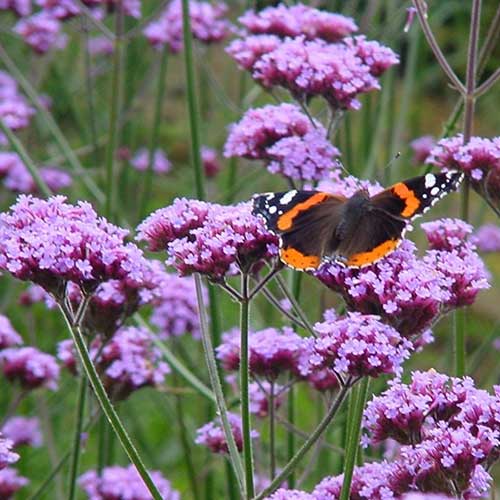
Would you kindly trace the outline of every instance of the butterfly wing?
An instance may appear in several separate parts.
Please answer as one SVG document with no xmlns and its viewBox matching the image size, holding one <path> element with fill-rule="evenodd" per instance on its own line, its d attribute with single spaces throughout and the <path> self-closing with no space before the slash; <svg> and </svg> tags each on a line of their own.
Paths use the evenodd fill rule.
<svg viewBox="0 0 500 500">
<path fill-rule="evenodd" d="M 320 265 L 322 257 L 329 252 L 329 245 L 333 234 L 340 221 L 343 206 L 346 201 L 345 197 L 340 197 L 317 191 L 293 191 L 278 193 L 271 193 L 255 196 L 253 200 L 253 213 L 263 218 L 269 230 L 280 236 L 280 258 L 287 265 L 297 270 L 310 270 L 315 269 Z"/>
</svg>

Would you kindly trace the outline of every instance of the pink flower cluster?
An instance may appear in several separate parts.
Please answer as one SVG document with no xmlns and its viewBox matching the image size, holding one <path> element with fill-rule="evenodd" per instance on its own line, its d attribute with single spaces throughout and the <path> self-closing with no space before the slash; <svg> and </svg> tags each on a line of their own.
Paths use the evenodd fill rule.
<svg viewBox="0 0 500 500">
<path fill-rule="evenodd" d="M 201 157 L 203 165 L 204 172 L 206 177 L 211 178 L 216 176 L 222 168 L 222 166 L 218 158 L 216 150 L 206 146 L 202 146 L 201 151 Z"/>
<path fill-rule="evenodd" d="M 39 419 L 35 417 L 30 418 L 26 417 L 16 416 L 8 419 L 3 426 L 1 430 L 5 437 L 12 442 L 12 446 L 16 448 L 22 446 L 40 447 L 43 442 Z"/>
<path fill-rule="evenodd" d="M 500 252 L 500 226 L 493 224 L 485 224 L 478 229 L 471 238 L 472 242 L 476 245 L 479 251 L 485 253 Z"/>
<path fill-rule="evenodd" d="M 149 500 L 152 498 L 150 493 L 136 469 L 132 464 L 126 467 L 116 466 L 105 467 L 101 473 L 94 470 L 88 471 L 79 477 L 78 482 L 79 486 L 84 490 L 89 500 L 114 500 L 118 499 L 143 500 Z M 151 471 L 150 475 L 164 500 L 180 500 L 180 494 L 172 488 L 171 484 L 159 471 Z"/>
<path fill-rule="evenodd" d="M 18 332 L 15 330 L 10 321 L 6 316 L 0 314 L 0 350 L 17 345 L 24 343 L 22 339 Z"/>
<path fill-rule="evenodd" d="M 29 480 L 25 477 L 19 475 L 16 469 L 10 468 L 6 468 L 0 471 L 0 498 L 9 500 L 19 489 L 29 484 Z"/>
<path fill-rule="evenodd" d="M 0 118 L 6 126 L 13 130 L 17 130 L 25 128 L 29 125 L 32 117 L 35 113 L 35 109 L 29 105 L 26 99 L 19 91 L 17 83 L 8 73 L 0 70 Z M 0 145 L 6 145 L 7 141 L 5 137 L 0 134 Z M 5 175 L 4 166 L 0 165 L 0 175 Z"/>
<path fill-rule="evenodd" d="M 340 153 L 327 139 L 327 132 L 319 122 L 311 123 L 310 119 L 296 106 L 289 103 L 279 105 L 268 105 L 261 108 L 248 110 L 239 122 L 231 126 L 224 150 L 224 155 L 228 157 L 235 156 L 269 161 L 268 170 L 272 173 L 278 173 L 290 179 L 307 180 L 320 180 L 335 168 L 335 159 Z"/>
<path fill-rule="evenodd" d="M 62 49 L 66 46 L 67 38 L 62 32 L 62 26 L 60 21 L 50 13 L 46 11 L 41 11 L 33 16 L 20 19 L 14 28 L 14 31 L 21 36 L 28 45 L 38 54 L 43 54 L 50 50 L 57 49 Z"/>
<path fill-rule="evenodd" d="M 228 447 L 220 419 L 215 419 L 217 420 L 208 423 L 196 430 L 197 436 L 194 443 L 207 447 L 211 452 L 219 454 L 228 454 Z M 241 417 L 233 413 L 228 413 L 228 419 L 238 451 L 242 451 L 243 447 L 243 440 L 241 422 Z M 259 433 L 253 429 L 251 432 L 251 438 L 255 439 L 259 437 Z"/>
<path fill-rule="evenodd" d="M 192 36 L 204 44 L 208 44 L 221 41 L 229 35 L 230 29 L 230 23 L 224 18 L 227 8 L 225 4 L 220 2 L 213 4 L 206 2 L 191 0 L 189 2 L 189 8 Z M 177 53 L 181 51 L 183 46 L 183 29 L 182 6 L 181 0 L 172 0 L 167 6 L 159 18 L 146 26 L 144 33 L 150 44 L 159 49 L 166 45 L 172 53 Z"/>
<path fill-rule="evenodd" d="M 137 228 L 139 240 L 145 240 L 151 250 L 166 249 L 169 256 L 168 263 L 174 266 L 181 275 L 187 275 L 196 272 L 210 276 L 212 280 L 220 280 L 227 274 L 234 274 L 239 271 L 248 272 L 256 265 L 277 255 L 277 238 L 266 230 L 261 220 L 251 214 L 251 203 L 241 203 L 235 206 L 224 206 L 192 200 L 176 199 L 171 206 L 158 210 L 152 214 Z"/>
<path fill-rule="evenodd" d="M 154 173 L 161 174 L 166 174 L 172 169 L 172 165 L 164 151 L 158 148 L 154 152 L 152 160 L 152 169 Z M 137 170 L 142 172 L 147 171 L 149 164 L 149 150 L 146 148 L 140 148 L 131 160 L 131 165 Z"/>
<path fill-rule="evenodd" d="M 5 438 L 0 432 L 0 471 L 6 467 L 11 464 L 16 462 L 19 458 L 18 454 L 12 451 L 13 443 L 9 439 L 5 439 Z"/>
<path fill-rule="evenodd" d="M 3 178 L 3 184 L 9 190 L 18 193 L 34 194 L 38 192 L 38 187 L 33 177 L 25 165 L 16 153 L 10 152 L 0 152 L 0 178 Z M 72 183 L 72 178 L 67 172 L 54 167 L 44 166 L 39 168 L 39 174 L 51 191 L 56 192 L 69 187 Z"/>
<path fill-rule="evenodd" d="M 97 336 L 92 343 L 90 350 L 91 358 L 96 358 L 97 369 L 104 374 L 104 385 L 110 396 L 115 400 L 121 400 L 126 398 L 134 391 L 146 386 L 160 386 L 164 381 L 165 375 L 170 373 L 170 368 L 162 359 L 161 352 L 155 347 L 150 333 L 144 329 L 133 327 L 124 327 L 116 332 L 102 347 L 102 342 Z M 64 340 L 58 344 L 58 357 L 64 365 L 70 372 L 75 373 L 77 369 L 75 350 L 71 340 Z"/>
<path fill-rule="evenodd" d="M 0 10 L 11 10 L 18 16 L 26 16 L 30 14 L 32 5 L 32 0 L 0 0 Z"/>
<path fill-rule="evenodd" d="M 429 135 L 425 135 L 417 138 L 413 140 L 410 144 L 410 146 L 413 151 L 413 163 L 417 165 L 420 164 L 425 163 L 431 152 L 436 145 L 436 141 L 433 136 Z"/>
</svg>

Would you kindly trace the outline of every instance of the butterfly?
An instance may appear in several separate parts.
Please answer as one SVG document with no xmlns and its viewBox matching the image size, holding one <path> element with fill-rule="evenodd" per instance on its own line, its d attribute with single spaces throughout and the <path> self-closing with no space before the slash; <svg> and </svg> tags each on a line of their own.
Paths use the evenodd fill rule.
<svg viewBox="0 0 500 500">
<path fill-rule="evenodd" d="M 281 261 L 295 270 L 308 271 L 316 269 L 326 260 L 333 260 L 349 268 L 361 268 L 380 260 L 398 248 L 413 219 L 423 214 L 440 199 L 450 192 L 456 190 L 463 178 L 463 172 L 450 171 L 437 174 L 431 173 L 400 182 L 373 196 L 365 190 L 359 190 L 349 198 L 318 191 L 307 191 L 293 190 L 285 192 L 259 194 L 254 196 L 252 213 L 262 218 L 268 230 L 280 237 L 280 248 L 279 253 Z"/>
</svg>

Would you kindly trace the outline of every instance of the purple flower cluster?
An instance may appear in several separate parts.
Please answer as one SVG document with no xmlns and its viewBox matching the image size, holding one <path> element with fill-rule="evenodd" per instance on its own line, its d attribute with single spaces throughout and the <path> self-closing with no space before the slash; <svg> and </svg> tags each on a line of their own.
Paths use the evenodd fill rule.
<svg viewBox="0 0 500 500">
<path fill-rule="evenodd" d="M 159 174 L 165 174 L 171 170 L 172 165 L 164 151 L 158 148 L 155 151 L 153 156 L 152 167 L 153 172 Z M 149 150 L 146 148 L 140 148 L 131 160 L 131 165 L 137 170 L 143 172 L 148 169 L 149 161 Z"/>
<path fill-rule="evenodd" d="M 203 43 L 208 44 L 221 41 L 229 35 L 230 29 L 230 24 L 224 17 L 227 11 L 227 7 L 223 2 L 212 3 L 190 0 L 189 6 L 191 29 L 193 37 Z M 182 6 L 181 0 L 172 0 L 167 6 L 159 18 L 146 26 L 144 34 L 150 43 L 156 48 L 161 48 L 166 44 L 172 53 L 177 53 L 182 50 L 183 44 Z"/>
<path fill-rule="evenodd" d="M 500 226 L 493 224 L 485 224 L 478 229 L 471 238 L 472 242 L 476 245 L 479 251 L 484 253 L 499 252 L 500 250 Z"/>
<path fill-rule="evenodd" d="M 17 154 L 12 152 L 0 152 L 0 178 L 4 177 L 3 184 L 9 190 L 18 193 L 34 194 L 38 192 L 38 188 L 35 181 L 27 168 Z M 69 187 L 72 183 L 72 178 L 68 173 L 54 167 L 44 166 L 39 168 L 39 174 L 50 190 L 56 192 Z"/>
<path fill-rule="evenodd" d="M 132 288 L 141 288 L 151 273 L 151 266 L 135 244 L 123 242 L 128 232 L 108 222 L 103 218 L 98 216 L 89 203 L 80 201 L 76 206 L 67 204 L 64 196 L 56 196 L 44 201 L 30 196 L 21 195 L 7 213 L 0 214 L 0 270 L 8 271 L 18 279 L 33 281 L 57 297 L 61 297 L 68 281 L 74 282 L 87 292 L 95 291 L 99 284 L 110 279 L 120 280 Z"/>
<path fill-rule="evenodd" d="M 90 54 L 95 56 L 100 55 L 110 55 L 114 52 L 114 47 L 113 42 L 103 35 L 89 38 L 87 46 Z"/>
<path fill-rule="evenodd" d="M 12 451 L 13 442 L 8 439 L 4 439 L 6 438 L 0 433 L 0 471 L 6 467 L 11 464 L 16 462 L 19 458 L 18 454 Z"/>
<path fill-rule="evenodd" d="M 195 284 L 192 277 L 180 277 L 175 274 L 165 274 L 158 288 L 158 292 L 159 296 L 153 301 L 153 310 L 150 321 L 152 325 L 156 326 L 159 331 L 159 337 L 163 339 L 188 334 L 197 339 L 201 337 L 199 318 L 199 312 L 198 308 Z M 204 302 L 206 303 L 208 298 L 205 287 L 203 293 L 205 298 Z"/>
<path fill-rule="evenodd" d="M 54 357 L 50 355 L 40 351 L 34 347 L 20 347 L 18 348 L 10 348 L 0 351 L 0 368 L 7 379 L 12 382 L 17 381 L 25 390 L 31 390 L 40 387 L 45 387 L 52 390 L 56 390 L 59 377 L 59 367 Z"/>
<path fill-rule="evenodd" d="M 413 151 L 413 163 L 417 165 L 425 163 L 431 152 L 436 145 L 436 141 L 434 137 L 430 135 L 426 135 L 415 139 L 410 143 L 410 146 Z"/>
<path fill-rule="evenodd" d="M 195 443 L 205 446 L 213 453 L 222 454 L 228 454 L 228 448 L 221 422 L 219 418 L 204 425 L 197 430 L 197 435 L 195 439 Z M 238 451 L 242 451 L 243 447 L 243 442 L 241 422 L 241 416 L 228 412 L 228 419 Z M 259 437 L 259 433 L 253 429 L 251 432 L 251 438 L 255 439 Z"/>
<path fill-rule="evenodd" d="M 100 473 L 94 470 L 88 471 L 79 477 L 78 482 L 79 486 L 84 490 L 89 500 L 115 500 L 119 499 L 136 500 L 151 500 L 152 496 L 133 464 L 126 467 L 114 466 L 107 467 Z M 158 471 L 151 471 L 150 475 L 164 500 L 180 500 L 180 495 L 177 491 L 173 489 L 169 481 Z"/>
<path fill-rule="evenodd" d="M 6 468 L 0 471 L 0 498 L 7 500 L 13 497 L 13 496 L 18 490 L 27 485 L 29 481 L 26 477 L 20 476 L 16 469 L 10 468 Z"/>
<path fill-rule="evenodd" d="M 146 240 L 151 250 L 167 249 L 169 257 L 168 263 L 173 265 L 182 276 L 197 272 L 209 276 L 214 280 L 220 280 L 228 273 L 233 274 L 239 271 L 247 272 L 262 261 L 274 258 L 277 254 L 277 238 L 266 230 L 262 221 L 251 214 L 251 203 L 241 203 L 235 206 L 224 206 L 192 200 L 176 199 L 171 206 L 158 210 L 152 214 L 137 228 L 139 240 Z"/>
<path fill-rule="evenodd" d="M 422 345 L 430 335 L 428 330 L 440 315 L 453 308 L 472 303 L 479 291 L 488 287 L 488 274 L 472 243 L 461 241 L 459 247 L 450 248 L 429 249 L 423 258 L 416 257 L 416 246 L 408 240 L 404 240 L 399 249 L 375 264 L 361 269 L 347 269 L 334 262 L 324 264 L 316 274 L 321 281 L 335 291 L 341 294 L 350 309 L 370 314 L 375 312 L 406 337 L 417 341 L 416 346 Z M 450 242 L 458 243 L 457 235 L 469 230 L 468 226 L 456 221 L 445 219 L 426 226 L 431 239 L 436 242 L 446 234 Z"/>
<path fill-rule="evenodd" d="M 270 409 L 270 395 L 273 394 L 274 410 L 278 409 L 283 404 L 284 400 L 285 390 L 278 384 L 272 384 L 264 380 L 257 382 L 252 382 L 249 386 L 250 412 L 261 418 L 264 418 L 268 416 Z"/>
<path fill-rule="evenodd" d="M 24 343 L 21 337 L 13 327 L 9 319 L 5 316 L 0 314 L 0 350 L 17 345 Z"/>
<path fill-rule="evenodd" d="M 358 27 L 352 18 L 337 14 L 319 10 L 300 3 L 288 7 L 281 3 L 276 7 L 268 7 L 258 12 L 248 11 L 242 16 L 238 20 L 251 34 L 272 34 L 283 38 L 304 35 L 307 39 L 312 40 L 320 38 L 328 42 L 335 42 L 356 31 Z"/>
<path fill-rule="evenodd" d="M 496 207 L 500 207 L 500 137 L 490 139 L 473 136 L 467 144 L 463 144 L 463 136 L 460 134 L 454 137 L 442 139 L 431 152 L 425 163 L 449 170 L 460 170 L 465 173 L 474 189 Z"/>
<path fill-rule="evenodd" d="M 272 173 L 278 173 L 290 179 L 307 180 L 319 180 L 325 177 L 335 166 L 335 159 L 340 153 L 327 139 L 327 133 L 323 126 L 317 122 L 313 125 L 309 119 L 297 106 L 290 104 L 268 105 L 261 108 L 248 110 L 239 122 L 231 126 L 230 132 L 224 148 L 224 155 L 228 157 L 235 156 L 269 161 L 268 170 Z"/>
<path fill-rule="evenodd" d="M 204 172 L 206 177 L 211 178 L 216 176 L 222 168 L 222 166 L 217 156 L 217 152 L 213 149 L 206 146 L 202 146 L 201 151 L 201 157 L 203 165 Z"/>
<path fill-rule="evenodd" d="M 38 54 L 43 54 L 52 49 L 61 49 L 66 46 L 67 38 L 62 32 L 62 26 L 60 21 L 49 13 L 44 10 L 30 17 L 20 19 L 14 28 L 14 31 L 21 36 L 28 45 Z"/>
<path fill-rule="evenodd" d="M 146 386 L 157 386 L 163 384 L 166 374 L 170 373 L 170 368 L 162 359 L 161 353 L 153 344 L 151 334 L 145 329 L 133 327 L 124 327 L 116 332 L 105 344 L 103 348 L 100 338 L 95 338 L 91 345 L 90 352 L 92 358 L 96 358 L 97 369 L 104 375 L 104 385 L 110 396 L 115 400 L 121 400 L 126 398 L 134 391 Z M 58 357 L 67 369 L 74 374 L 77 370 L 75 350 L 71 340 L 64 340 L 58 344 Z"/>
<path fill-rule="evenodd" d="M 18 416 L 10 418 L 6 421 L 1 430 L 5 437 L 11 441 L 13 447 L 18 447 L 24 445 L 34 447 L 39 447 L 43 444 L 42 432 L 41 434 L 39 419 L 35 417 L 30 418 Z"/>
<path fill-rule="evenodd" d="M 37 4 L 41 7 L 46 14 L 52 17 L 57 19 L 62 20 L 68 19 L 80 14 L 80 8 L 77 3 L 73 0 L 36 0 Z"/>
<path fill-rule="evenodd" d="M 254 332 L 250 332 L 248 340 L 249 358 L 249 365 L 250 373 L 254 376 L 261 376 L 271 380 L 286 372 L 297 375 L 301 372 L 301 364 L 306 345 L 304 339 L 287 326 L 282 329 L 268 328 Z M 228 371 L 234 371 L 238 369 L 240 361 L 240 335 L 238 329 L 233 329 L 223 334 L 221 345 L 216 348 L 217 356 L 223 368 Z"/>
<path fill-rule="evenodd" d="M 30 14 L 32 5 L 32 0 L 0 0 L 0 10 L 11 10 L 18 16 L 26 16 Z"/>
<path fill-rule="evenodd" d="M 327 319 L 323 323 L 318 323 L 313 327 L 319 336 L 315 339 L 310 339 L 311 354 L 308 360 L 310 366 L 318 368 L 330 368 L 339 373 L 345 374 L 354 379 L 365 376 L 377 377 L 383 374 L 400 374 L 402 362 L 408 358 L 412 349 L 412 344 L 401 336 L 394 328 L 381 322 L 377 316 L 365 315 L 358 313 L 350 313 L 344 318 Z"/>
<path fill-rule="evenodd" d="M 35 113 L 35 109 L 29 105 L 25 97 L 19 91 L 17 83 L 8 73 L 0 70 L 0 118 L 6 126 L 13 130 L 18 130 L 28 126 L 32 117 Z M 6 173 L 2 170 L 6 167 L 2 165 L 0 168 L 0 177 Z M 3 141 L 0 137 L 0 143 L 6 143 L 6 139 L 2 135 Z"/>
</svg>

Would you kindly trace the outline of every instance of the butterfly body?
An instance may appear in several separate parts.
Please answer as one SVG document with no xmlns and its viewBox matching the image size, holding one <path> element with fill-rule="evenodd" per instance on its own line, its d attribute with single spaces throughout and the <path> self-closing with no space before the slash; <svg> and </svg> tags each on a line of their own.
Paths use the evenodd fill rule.
<svg viewBox="0 0 500 500">
<path fill-rule="evenodd" d="M 349 198 L 318 191 L 304 191 L 294 190 L 286 192 L 257 195 L 253 197 L 253 213 L 263 218 L 267 228 L 280 237 L 280 258 L 287 265 L 297 270 L 315 270 L 326 260 L 334 260 L 348 267 L 363 267 L 380 260 L 398 247 L 412 220 L 425 212 L 441 198 L 457 188 L 464 175 L 456 171 L 437 174 L 429 174 L 400 182 L 373 196 L 365 190 L 359 190 Z"/>
</svg>

